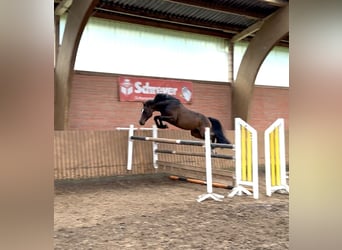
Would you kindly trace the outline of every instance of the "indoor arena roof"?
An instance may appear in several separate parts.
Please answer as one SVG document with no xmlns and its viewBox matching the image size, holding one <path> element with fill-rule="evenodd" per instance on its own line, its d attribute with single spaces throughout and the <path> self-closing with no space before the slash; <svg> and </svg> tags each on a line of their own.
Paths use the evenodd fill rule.
<svg viewBox="0 0 342 250">
<path fill-rule="evenodd" d="M 234 40 L 234 42 L 244 40 L 250 40 L 260 28 L 264 20 L 281 8 L 288 4 L 289 0 L 214 0 L 210 1 L 204 0 L 99 0 L 93 12 L 92 16 L 97 17 L 164 28 L 168 28 L 178 30 L 222 37 Z M 277 45 L 288 47 L 289 41 L 289 36 L 285 35 Z M 55 14 L 57 8 L 61 8 L 63 3 L 69 1 L 63 0 L 55 0 Z"/>
</svg>

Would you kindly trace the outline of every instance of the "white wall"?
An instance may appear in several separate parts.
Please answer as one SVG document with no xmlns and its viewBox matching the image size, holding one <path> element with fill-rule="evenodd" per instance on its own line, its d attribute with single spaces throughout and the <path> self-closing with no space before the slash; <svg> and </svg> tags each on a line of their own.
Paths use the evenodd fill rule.
<svg viewBox="0 0 342 250">
<path fill-rule="evenodd" d="M 89 71 L 150 76 L 200 80 L 219 81 L 227 82 L 228 76 L 228 47 L 226 41 L 221 38 L 152 27 L 96 18 L 90 18 L 82 35 L 75 63 L 75 69 Z M 266 59 L 256 80 L 256 84 L 288 86 L 288 48 L 276 48 Z M 239 43 L 234 47 L 234 70 L 235 76 L 247 44 Z M 65 17 L 62 17 L 60 26 L 61 42 L 65 24 Z"/>
<path fill-rule="evenodd" d="M 282 47 L 274 47 L 272 51 L 268 54 L 260 68 L 255 83 L 257 85 L 278 86 L 282 86 L 289 87 L 289 49 Z M 248 44 L 245 42 L 243 43 L 237 43 L 234 48 L 234 80 L 236 78 L 238 71 L 243 55 L 247 48 Z"/>
</svg>

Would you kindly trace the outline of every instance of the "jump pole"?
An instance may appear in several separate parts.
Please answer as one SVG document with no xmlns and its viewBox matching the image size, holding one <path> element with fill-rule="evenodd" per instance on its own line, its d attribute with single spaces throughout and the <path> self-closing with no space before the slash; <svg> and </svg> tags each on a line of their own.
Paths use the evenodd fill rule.
<svg viewBox="0 0 342 250">
<path fill-rule="evenodd" d="M 131 139 L 136 140 L 150 141 L 159 143 L 174 144 L 186 145 L 199 146 L 205 146 L 205 141 L 203 141 L 197 140 L 199 141 L 187 140 L 178 139 L 160 138 L 148 137 L 138 136 L 132 136 Z M 233 144 L 212 143 L 211 143 L 210 144 L 211 146 L 216 147 L 233 149 L 235 148 Z"/>
<path fill-rule="evenodd" d="M 239 118 L 235 118 L 235 179 L 236 177 L 235 186 L 232 192 L 228 194 L 228 197 L 232 197 L 236 195 L 240 195 L 244 194 L 248 195 L 252 195 L 254 199 L 259 199 L 258 174 L 258 163 L 257 140 L 257 131 L 244 121 Z M 249 190 L 244 186 L 251 186 L 253 191 L 253 195 Z"/>
<path fill-rule="evenodd" d="M 200 202 L 209 198 L 211 198 L 217 201 L 222 201 L 223 197 L 225 196 L 213 193 L 212 174 L 211 155 L 211 151 L 210 132 L 210 128 L 206 127 L 205 130 L 205 149 L 206 169 L 206 175 L 207 193 L 205 194 L 199 195 L 197 201 Z"/>
<path fill-rule="evenodd" d="M 168 154 L 181 155 L 195 156 L 200 157 L 205 157 L 205 153 L 186 152 L 182 151 L 170 150 L 156 149 L 155 152 L 158 153 Z M 226 159 L 233 160 L 235 159 L 235 156 L 220 154 L 211 154 L 211 157 L 214 158 Z"/>
<path fill-rule="evenodd" d="M 280 190 L 284 190 L 289 193 L 289 187 L 286 180 L 286 170 L 285 147 L 285 138 L 284 119 L 279 118 L 265 130 L 264 136 L 265 152 L 265 169 L 266 191 L 266 195 L 271 196 L 273 192 Z"/>
<path fill-rule="evenodd" d="M 193 178 L 183 177 L 172 175 L 168 177 L 172 180 L 186 181 L 184 182 L 186 182 L 198 184 L 203 185 L 207 185 L 206 181 L 201 180 Z M 220 188 L 229 189 L 233 189 L 233 186 L 228 185 L 220 183 L 214 182 L 212 184 L 213 187 Z"/>
</svg>

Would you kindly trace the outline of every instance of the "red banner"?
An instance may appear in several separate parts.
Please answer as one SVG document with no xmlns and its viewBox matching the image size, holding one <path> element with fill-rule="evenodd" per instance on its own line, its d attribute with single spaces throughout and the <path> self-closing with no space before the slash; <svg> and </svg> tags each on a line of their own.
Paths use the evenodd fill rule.
<svg viewBox="0 0 342 250">
<path fill-rule="evenodd" d="M 149 99 L 153 99 L 155 95 L 159 93 L 168 94 L 174 96 L 179 99 L 183 103 L 191 103 L 192 97 L 192 82 L 188 81 L 174 80 L 158 79 L 152 78 L 130 77 L 123 76 L 119 78 L 119 82 L 120 101 L 145 101 Z"/>
</svg>

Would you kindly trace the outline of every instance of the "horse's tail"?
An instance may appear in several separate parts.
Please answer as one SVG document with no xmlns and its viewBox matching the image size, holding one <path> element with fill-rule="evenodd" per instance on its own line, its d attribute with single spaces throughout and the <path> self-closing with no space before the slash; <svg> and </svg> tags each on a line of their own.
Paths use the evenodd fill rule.
<svg viewBox="0 0 342 250">
<path fill-rule="evenodd" d="M 227 144 L 231 144 L 231 143 L 225 136 L 222 129 L 222 126 L 219 120 L 216 119 L 211 117 L 208 117 L 212 125 L 212 130 L 214 133 L 217 141 L 215 142 L 220 143 Z"/>
</svg>

